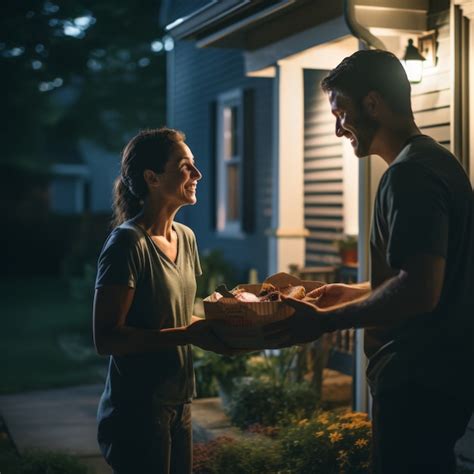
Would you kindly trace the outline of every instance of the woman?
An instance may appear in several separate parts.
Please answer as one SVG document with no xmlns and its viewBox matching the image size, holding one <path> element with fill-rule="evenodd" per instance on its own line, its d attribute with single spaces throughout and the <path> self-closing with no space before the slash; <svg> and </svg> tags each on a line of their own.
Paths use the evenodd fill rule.
<svg viewBox="0 0 474 474">
<path fill-rule="evenodd" d="M 162 128 L 141 132 L 128 143 L 123 152 L 120 175 L 114 187 L 114 229 L 108 238 L 99 257 L 94 306 L 94 342 L 99 354 L 111 356 L 105 388 L 98 409 L 98 440 L 104 456 L 116 474 L 190 473 L 192 466 L 192 438 L 190 404 L 194 391 L 194 377 L 190 344 L 223 353 L 227 350 L 213 334 L 207 322 L 192 315 L 196 286 L 195 276 L 201 273 L 195 237 L 189 228 L 174 221 L 175 214 L 183 206 L 196 204 L 196 186 L 202 176 L 182 133 L 172 129 Z"/>
</svg>

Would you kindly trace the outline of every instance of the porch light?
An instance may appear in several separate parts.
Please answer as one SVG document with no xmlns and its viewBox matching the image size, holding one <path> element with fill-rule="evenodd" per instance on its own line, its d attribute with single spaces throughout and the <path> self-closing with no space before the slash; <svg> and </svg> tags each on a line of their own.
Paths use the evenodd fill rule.
<svg viewBox="0 0 474 474">
<path fill-rule="evenodd" d="M 402 62 L 403 65 L 407 74 L 408 80 L 412 83 L 417 83 L 421 82 L 423 70 L 423 61 L 425 61 L 425 57 L 423 57 L 416 46 L 414 46 L 412 39 L 409 39 Z"/>
</svg>

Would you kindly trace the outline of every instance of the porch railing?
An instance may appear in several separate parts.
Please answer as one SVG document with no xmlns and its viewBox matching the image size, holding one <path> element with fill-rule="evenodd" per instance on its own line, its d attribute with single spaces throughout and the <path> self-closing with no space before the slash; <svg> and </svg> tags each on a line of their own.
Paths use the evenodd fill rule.
<svg viewBox="0 0 474 474">
<path fill-rule="evenodd" d="M 328 335 L 329 343 L 329 354 L 327 367 L 351 375 L 353 371 L 353 359 L 355 339 L 355 333 L 354 329 L 348 329 L 334 332 Z M 338 282 L 349 283 L 353 283 L 357 281 L 357 265 L 351 265 L 349 266 L 339 266 L 292 268 L 292 273 L 304 280 L 316 280 L 328 283 Z"/>
</svg>

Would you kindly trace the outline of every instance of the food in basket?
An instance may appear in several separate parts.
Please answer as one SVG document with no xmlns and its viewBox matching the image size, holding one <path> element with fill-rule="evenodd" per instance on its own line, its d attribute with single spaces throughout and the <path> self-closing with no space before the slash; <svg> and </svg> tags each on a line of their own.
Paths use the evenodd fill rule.
<svg viewBox="0 0 474 474">
<path fill-rule="evenodd" d="M 305 287 L 301 285 L 291 285 L 291 284 L 280 287 L 278 287 L 270 283 L 264 283 L 260 291 L 256 294 L 247 291 L 243 288 L 236 288 L 230 291 L 230 295 L 227 297 L 233 297 L 241 302 L 252 303 L 259 302 L 282 301 L 281 296 L 289 297 L 314 303 L 317 299 L 314 289 L 307 293 Z M 207 300 L 211 302 L 216 302 L 225 296 L 216 290 L 213 294 L 209 296 Z"/>
<path fill-rule="evenodd" d="M 206 319 L 220 321 L 214 328 L 217 335 L 231 347 L 252 350 L 266 349 L 266 344 L 263 336 L 262 329 L 264 325 L 287 318 L 294 313 L 294 309 L 282 301 L 286 297 L 297 298 L 311 303 L 315 301 L 313 290 L 323 285 L 322 282 L 301 280 L 291 275 L 284 273 L 279 273 L 268 277 L 264 284 L 242 284 L 230 291 L 224 286 L 219 286 L 216 291 L 203 300 Z"/>
</svg>

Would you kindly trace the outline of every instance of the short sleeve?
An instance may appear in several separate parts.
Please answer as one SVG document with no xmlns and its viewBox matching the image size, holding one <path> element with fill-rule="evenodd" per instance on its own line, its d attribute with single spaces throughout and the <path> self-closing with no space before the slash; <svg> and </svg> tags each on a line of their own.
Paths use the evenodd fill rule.
<svg viewBox="0 0 474 474">
<path fill-rule="evenodd" d="M 124 285 L 134 289 L 138 280 L 140 262 L 138 248 L 138 241 L 132 232 L 125 229 L 116 228 L 111 234 L 107 240 L 98 259 L 98 268 L 95 287 L 98 288 L 109 285 Z"/>
<path fill-rule="evenodd" d="M 388 230 L 389 239 L 387 249 L 387 261 L 392 268 L 399 269 L 407 258 L 420 254 L 428 254 L 446 257 L 447 253 L 449 228 L 449 199 L 447 191 L 438 179 L 419 165 L 411 164 L 399 164 L 388 170 L 386 178 L 383 184 L 382 199 Z"/>
</svg>

